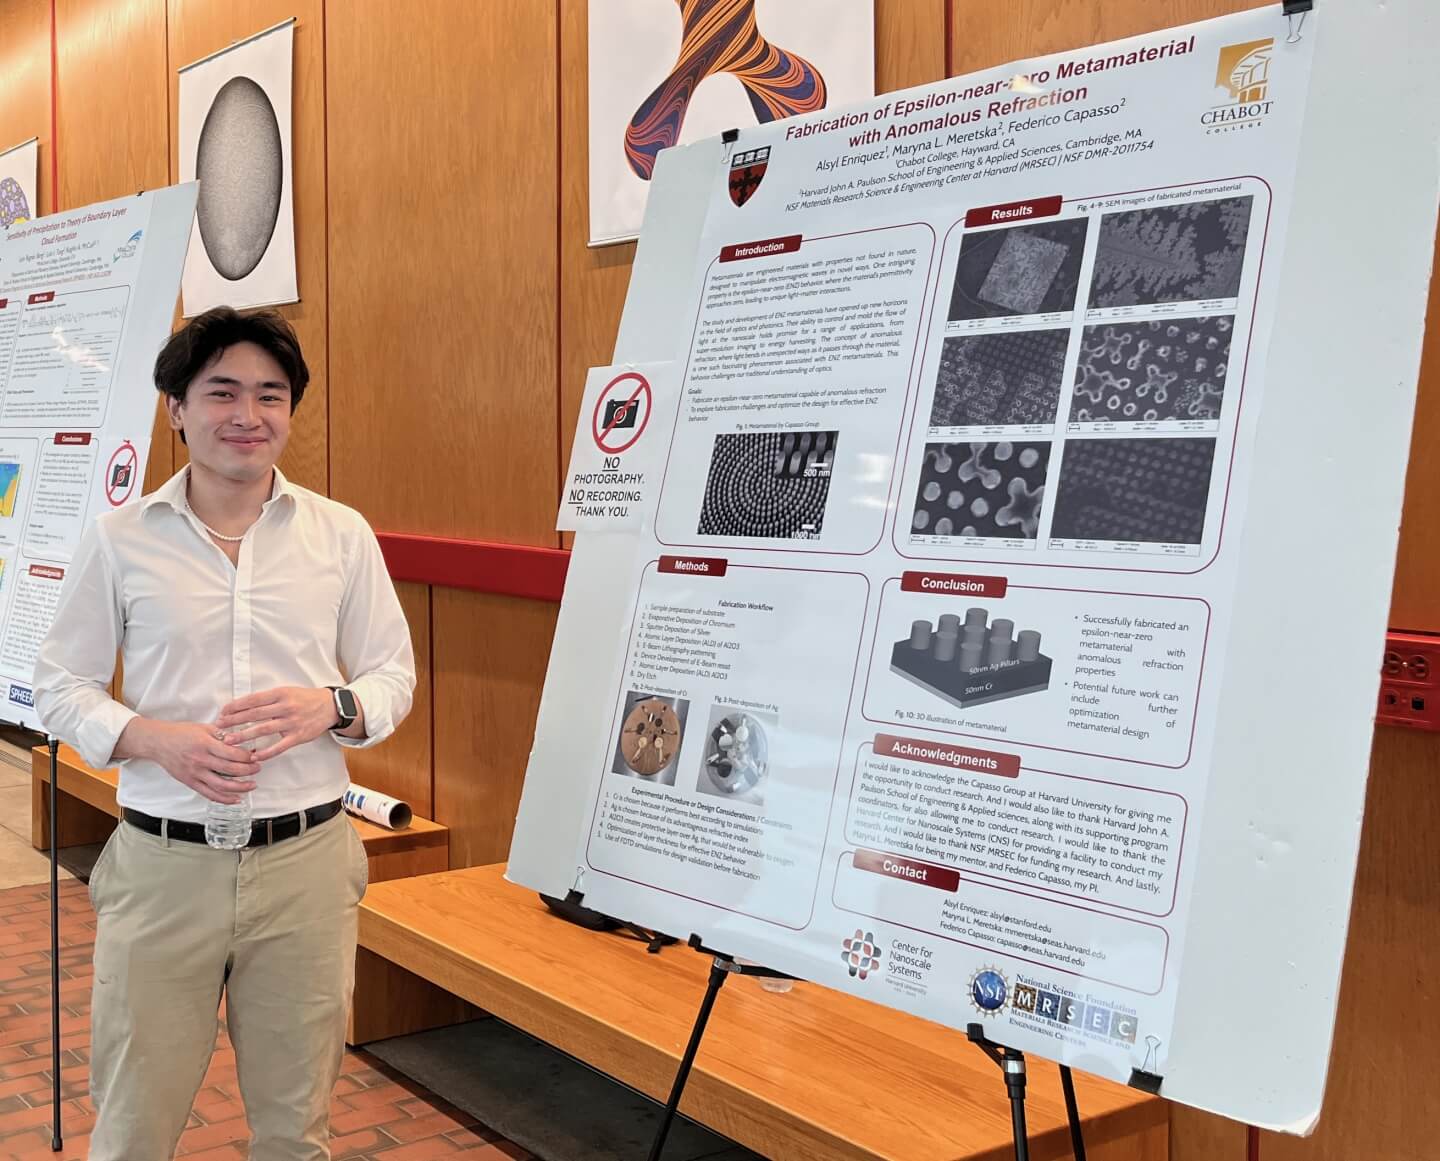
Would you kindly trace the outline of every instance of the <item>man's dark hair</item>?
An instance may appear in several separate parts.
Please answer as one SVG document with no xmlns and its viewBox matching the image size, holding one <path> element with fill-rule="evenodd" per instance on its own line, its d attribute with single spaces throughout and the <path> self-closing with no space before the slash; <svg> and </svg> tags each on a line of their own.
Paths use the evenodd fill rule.
<svg viewBox="0 0 1440 1161">
<path fill-rule="evenodd" d="M 253 343 L 271 355 L 284 371 L 290 385 L 292 414 L 299 405 L 309 380 L 309 372 L 297 338 L 289 323 L 275 310 L 262 310 L 244 314 L 226 306 L 219 306 L 198 315 L 168 340 L 157 357 L 154 372 L 155 385 L 160 392 L 183 402 L 190 383 L 216 358 L 230 347 L 243 342 Z"/>
</svg>

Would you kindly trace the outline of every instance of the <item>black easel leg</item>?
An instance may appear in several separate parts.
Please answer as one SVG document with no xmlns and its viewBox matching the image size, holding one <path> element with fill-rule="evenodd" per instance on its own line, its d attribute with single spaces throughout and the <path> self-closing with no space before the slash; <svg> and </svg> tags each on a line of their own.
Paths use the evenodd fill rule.
<svg viewBox="0 0 1440 1161">
<path fill-rule="evenodd" d="M 647 1161 L 659 1161 L 670 1129 L 679 1107 L 684 1090 L 719 991 L 730 971 L 730 964 L 717 956 L 712 963 L 709 980 L 688 1044 L 679 1066 L 671 1092 Z"/>
<path fill-rule="evenodd" d="M 1025 1098 L 1025 1064 L 1023 1054 L 1006 1048 L 1003 1055 L 1006 1082 L 1011 1104 L 1013 1134 L 1016 1161 L 1029 1161 Z"/>
<path fill-rule="evenodd" d="M 1069 1066 L 1061 1064 L 1059 1068 L 1072 1144 L 1072 1149 L 1075 1161 L 1086 1161 L 1086 1155 L 1081 1124 L 1075 1092 L 1072 1072 Z"/>
<path fill-rule="evenodd" d="M 51 737 L 48 741 L 50 775 L 49 798 L 50 902 L 52 1033 L 52 1067 L 53 1083 L 52 1150 L 57 1153 L 63 1149 L 63 1134 L 61 1122 L 60 1005 L 59 962 L 58 853 L 58 739 Z"/>
</svg>

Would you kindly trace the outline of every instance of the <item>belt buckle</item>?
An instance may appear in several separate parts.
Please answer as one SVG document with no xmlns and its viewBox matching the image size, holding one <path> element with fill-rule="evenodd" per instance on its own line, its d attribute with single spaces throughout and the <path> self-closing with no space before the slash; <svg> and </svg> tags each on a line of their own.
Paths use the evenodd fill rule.
<svg viewBox="0 0 1440 1161">
<path fill-rule="evenodd" d="M 266 846 L 273 845 L 274 841 L 274 817 L 265 819 L 265 824 Z"/>
</svg>

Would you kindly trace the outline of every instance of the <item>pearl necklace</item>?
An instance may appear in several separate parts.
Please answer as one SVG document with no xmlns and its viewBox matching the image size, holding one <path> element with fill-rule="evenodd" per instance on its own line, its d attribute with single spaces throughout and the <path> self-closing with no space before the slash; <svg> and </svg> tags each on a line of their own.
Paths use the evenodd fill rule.
<svg viewBox="0 0 1440 1161">
<path fill-rule="evenodd" d="M 246 533 L 236 536 L 222 534 L 212 528 L 198 517 L 189 504 L 186 497 L 185 504 L 186 510 L 201 526 L 209 535 L 221 541 L 229 543 L 238 543 L 244 540 Z"/>
</svg>

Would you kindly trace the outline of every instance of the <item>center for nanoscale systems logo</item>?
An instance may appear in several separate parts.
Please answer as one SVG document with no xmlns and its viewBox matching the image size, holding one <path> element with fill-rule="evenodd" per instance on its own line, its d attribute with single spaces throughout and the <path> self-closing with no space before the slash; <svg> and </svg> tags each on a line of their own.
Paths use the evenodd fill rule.
<svg viewBox="0 0 1440 1161">
<path fill-rule="evenodd" d="M 881 954 L 875 940 L 874 934 L 857 928 L 853 936 L 842 941 L 842 961 L 846 964 L 850 976 L 865 980 L 869 974 L 880 966 Z"/>
<path fill-rule="evenodd" d="M 1215 86 L 1226 90 L 1229 100 L 1225 103 L 1215 106 L 1202 115 L 1201 122 L 1213 133 L 1256 127 L 1271 110 L 1273 103 L 1269 96 L 1270 72 L 1274 46 L 1273 37 L 1221 47 L 1218 57 Z"/>
</svg>

